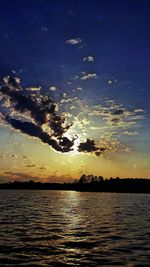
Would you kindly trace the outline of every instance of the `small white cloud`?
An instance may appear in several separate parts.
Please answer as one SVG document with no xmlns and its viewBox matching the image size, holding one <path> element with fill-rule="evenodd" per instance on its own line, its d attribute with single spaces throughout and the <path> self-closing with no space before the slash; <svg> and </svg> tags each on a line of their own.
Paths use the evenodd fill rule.
<svg viewBox="0 0 150 267">
<path fill-rule="evenodd" d="M 83 60 L 85 62 L 94 62 L 94 57 L 90 56 L 86 56 L 88 57 L 84 57 Z"/>
<path fill-rule="evenodd" d="M 82 42 L 81 38 L 74 38 L 66 40 L 66 43 L 72 45 L 76 45 L 81 43 Z"/>
<path fill-rule="evenodd" d="M 82 78 L 81 76 L 81 80 L 85 80 L 94 78 L 95 80 L 97 77 L 96 73 L 88 73 L 88 74 L 83 76 Z"/>
<path fill-rule="evenodd" d="M 56 86 L 52 86 L 48 88 L 50 89 L 48 90 L 52 91 L 56 91 L 57 90 Z"/>
<path fill-rule="evenodd" d="M 110 85 L 114 82 L 112 80 L 108 80 L 107 83 L 109 85 Z"/>
</svg>

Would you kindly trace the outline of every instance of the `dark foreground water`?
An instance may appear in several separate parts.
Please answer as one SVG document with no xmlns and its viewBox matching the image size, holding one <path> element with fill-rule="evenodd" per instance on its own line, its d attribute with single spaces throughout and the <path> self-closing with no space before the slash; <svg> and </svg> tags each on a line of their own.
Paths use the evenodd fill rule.
<svg viewBox="0 0 150 267">
<path fill-rule="evenodd" d="M 0 266 L 84 266 L 88 267 L 93 266 L 150 266 L 150 195 L 138 194 L 95 193 L 63 191 L 6 191 L 0 191 Z"/>
</svg>

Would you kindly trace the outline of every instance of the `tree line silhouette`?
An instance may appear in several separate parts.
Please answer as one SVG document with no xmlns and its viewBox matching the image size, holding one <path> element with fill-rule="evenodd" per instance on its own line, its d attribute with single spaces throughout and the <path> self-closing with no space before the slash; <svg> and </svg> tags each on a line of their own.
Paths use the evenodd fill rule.
<svg viewBox="0 0 150 267">
<path fill-rule="evenodd" d="M 35 182 L 31 180 L 29 181 L 17 181 L 6 183 L 4 183 L 0 184 L 0 189 L 7 189 L 36 190 L 71 190 L 78 191 L 99 192 L 108 192 L 129 193 L 150 193 L 150 179 L 142 178 L 121 178 L 117 177 L 115 178 L 111 177 L 108 179 L 104 179 L 103 176 L 99 176 L 89 175 L 83 174 L 79 179 L 71 183 L 49 183 Z"/>
</svg>

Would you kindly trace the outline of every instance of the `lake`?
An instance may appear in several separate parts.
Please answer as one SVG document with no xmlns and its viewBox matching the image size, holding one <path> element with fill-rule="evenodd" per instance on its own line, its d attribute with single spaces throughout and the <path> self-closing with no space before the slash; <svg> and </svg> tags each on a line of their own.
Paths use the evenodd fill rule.
<svg viewBox="0 0 150 267">
<path fill-rule="evenodd" d="M 146 194 L 98 193 L 88 192 L 61 191 L 0 190 L 0 266 L 53 266 L 57 267 L 72 266 L 83 266 L 88 267 L 93 266 L 150 266 L 150 195 Z"/>
</svg>

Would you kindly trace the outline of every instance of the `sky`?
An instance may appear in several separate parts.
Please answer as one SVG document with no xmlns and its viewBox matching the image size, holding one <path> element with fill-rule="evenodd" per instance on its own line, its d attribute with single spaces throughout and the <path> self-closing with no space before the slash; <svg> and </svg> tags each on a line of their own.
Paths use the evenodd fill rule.
<svg viewBox="0 0 150 267">
<path fill-rule="evenodd" d="M 54 0 L 9 0 L 1 0 L 0 5 L 0 130 L 0 182 L 19 180 L 30 180 L 48 182 L 67 182 L 79 178 L 83 173 L 103 176 L 107 178 L 116 177 L 150 178 L 150 108 L 149 104 L 150 94 L 150 34 L 149 30 L 150 20 L 150 0 L 124 0 L 120 1 L 114 0 Z"/>
</svg>

